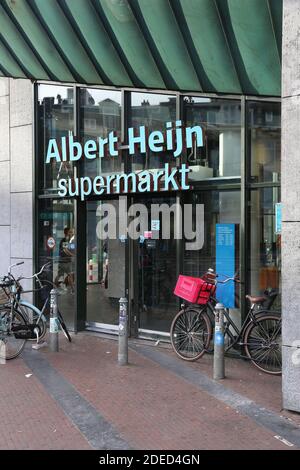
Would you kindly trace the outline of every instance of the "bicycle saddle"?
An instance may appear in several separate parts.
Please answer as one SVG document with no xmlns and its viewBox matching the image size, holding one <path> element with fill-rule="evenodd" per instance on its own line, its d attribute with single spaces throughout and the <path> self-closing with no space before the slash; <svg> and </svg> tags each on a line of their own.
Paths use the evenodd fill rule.
<svg viewBox="0 0 300 470">
<path fill-rule="evenodd" d="M 257 296 L 255 297 L 250 295 L 246 295 L 246 297 L 250 302 L 252 304 L 257 304 L 265 302 L 268 299 L 264 296 Z"/>
</svg>

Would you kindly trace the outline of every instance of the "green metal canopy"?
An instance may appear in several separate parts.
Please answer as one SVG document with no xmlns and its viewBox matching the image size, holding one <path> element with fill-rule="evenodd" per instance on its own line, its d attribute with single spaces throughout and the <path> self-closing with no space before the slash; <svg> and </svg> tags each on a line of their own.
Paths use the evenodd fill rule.
<svg viewBox="0 0 300 470">
<path fill-rule="evenodd" d="M 281 86 L 281 60 L 282 0 L 0 0 L 0 75 L 33 79 L 80 83 L 176 90 L 280 96 Z"/>
</svg>

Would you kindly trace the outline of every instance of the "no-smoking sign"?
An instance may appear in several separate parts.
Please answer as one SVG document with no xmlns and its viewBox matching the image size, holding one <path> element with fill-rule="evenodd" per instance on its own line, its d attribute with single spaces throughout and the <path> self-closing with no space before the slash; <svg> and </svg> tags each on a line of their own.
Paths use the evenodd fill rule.
<svg viewBox="0 0 300 470">
<path fill-rule="evenodd" d="M 53 250 L 55 247 L 56 243 L 54 237 L 50 236 L 49 238 L 48 236 L 47 243 L 47 247 L 51 250 Z"/>
</svg>

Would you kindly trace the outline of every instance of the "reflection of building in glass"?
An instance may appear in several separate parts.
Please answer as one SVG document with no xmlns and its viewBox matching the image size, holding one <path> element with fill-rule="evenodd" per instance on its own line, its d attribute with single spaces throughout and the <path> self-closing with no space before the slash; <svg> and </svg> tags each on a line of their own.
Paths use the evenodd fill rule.
<svg viewBox="0 0 300 470">
<path fill-rule="evenodd" d="M 83 89 L 80 95 L 80 104 L 83 115 L 82 124 L 82 129 L 84 133 L 84 140 L 88 140 L 90 138 L 105 137 L 109 132 L 114 131 L 120 134 L 121 105 L 113 99 L 106 98 L 97 102 L 88 89 Z"/>
</svg>

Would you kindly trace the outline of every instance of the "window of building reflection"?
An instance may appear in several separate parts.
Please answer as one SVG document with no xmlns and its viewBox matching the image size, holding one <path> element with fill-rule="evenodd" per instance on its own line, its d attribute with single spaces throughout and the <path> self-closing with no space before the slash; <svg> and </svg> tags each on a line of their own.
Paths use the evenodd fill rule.
<svg viewBox="0 0 300 470">
<path fill-rule="evenodd" d="M 82 88 L 80 92 L 80 137 L 83 144 L 89 140 L 97 141 L 98 137 L 106 138 L 112 131 L 120 140 L 121 134 L 121 92 L 112 90 L 103 90 L 88 88 Z M 107 173 L 114 173 L 124 171 L 121 154 L 117 156 L 110 156 L 108 150 L 103 158 L 97 158 L 83 161 L 83 174 L 90 177 Z"/>
<path fill-rule="evenodd" d="M 191 171 L 189 175 L 190 180 L 195 181 L 213 178 L 225 178 L 232 177 L 240 180 L 241 168 L 241 112 L 240 101 L 187 96 L 183 97 L 184 122 L 186 126 L 200 125 L 203 130 L 203 147 L 195 147 L 191 149 L 187 149 L 185 157 Z"/>
<path fill-rule="evenodd" d="M 39 189 L 45 192 L 57 191 L 58 185 L 58 180 L 62 178 L 68 178 L 73 176 L 73 164 L 70 162 L 57 162 L 53 159 L 50 163 L 46 164 L 46 158 L 49 139 L 56 139 L 58 144 L 58 149 L 61 150 L 60 141 L 61 137 L 68 137 L 69 133 L 74 131 L 74 92 L 73 87 L 49 85 L 40 84 L 38 87 L 38 93 L 37 116 L 38 122 L 37 129 L 38 151 L 38 159 L 40 172 L 39 183 Z"/>
<path fill-rule="evenodd" d="M 135 128 L 137 133 L 140 126 L 145 126 L 149 132 L 156 131 L 160 131 L 165 132 L 167 122 L 175 122 L 176 118 L 176 96 L 172 95 L 157 94 L 151 93 L 138 93 L 131 93 L 131 103 L 129 117 L 129 126 Z M 161 152 L 152 152 L 148 147 L 146 153 L 140 153 L 137 148 L 136 154 L 130 156 L 132 164 L 132 170 L 135 171 L 147 169 L 155 169 L 164 167 L 167 162 L 171 166 L 176 166 L 178 159 L 173 156 L 173 152 L 165 149 Z"/>
<path fill-rule="evenodd" d="M 251 182 L 278 182 L 280 178 L 281 144 L 281 114 L 280 103 L 262 102 L 249 102 L 247 106 L 248 127 L 249 137 L 249 150 L 251 170 Z"/>
</svg>

